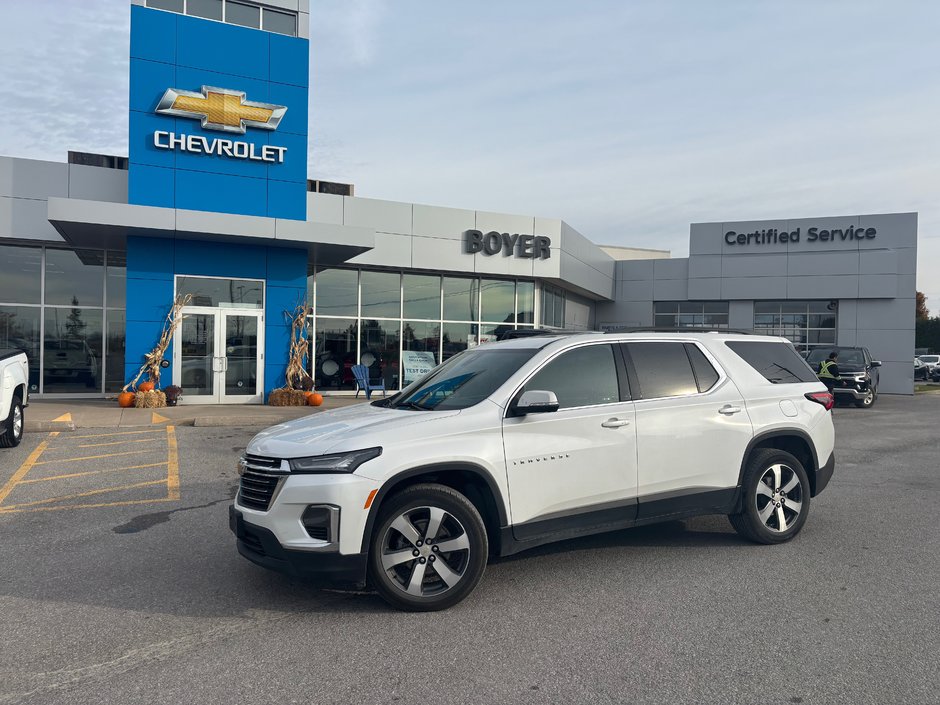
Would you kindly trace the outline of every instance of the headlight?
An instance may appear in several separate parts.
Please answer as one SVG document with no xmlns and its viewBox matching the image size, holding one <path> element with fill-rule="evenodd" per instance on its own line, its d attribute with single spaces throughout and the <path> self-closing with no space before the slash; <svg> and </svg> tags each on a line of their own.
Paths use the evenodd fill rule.
<svg viewBox="0 0 940 705">
<path fill-rule="evenodd" d="M 364 463 L 381 455 L 382 447 L 375 447 L 366 449 L 334 454 L 289 459 L 290 470 L 295 473 L 351 473 Z"/>
</svg>

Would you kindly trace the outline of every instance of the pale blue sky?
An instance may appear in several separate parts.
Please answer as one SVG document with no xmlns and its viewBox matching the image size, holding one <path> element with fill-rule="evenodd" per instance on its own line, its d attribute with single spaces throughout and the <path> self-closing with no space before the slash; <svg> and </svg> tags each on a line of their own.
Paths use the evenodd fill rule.
<svg viewBox="0 0 940 705">
<path fill-rule="evenodd" d="M 423 0 L 311 0 L 311 176 L 356 183 L 357 195 L 563 218 L 595 242 L 671 249 L 675 257 L 687 254 L 689 222 L 907 211 L 920 211 L 918 287 L 928 294 L 934 313 L 940 312 L 940 143 L 936 137 L 940 120 L 940 2 L 654 1 L 642 2 L 526 0 L 464 3 Z M 0 96 L 7 117 L 0 127 L 0 154 L 62 160 L 68 148 L 126 154 L 128 0 L 0 0 Z"/>
</svg>

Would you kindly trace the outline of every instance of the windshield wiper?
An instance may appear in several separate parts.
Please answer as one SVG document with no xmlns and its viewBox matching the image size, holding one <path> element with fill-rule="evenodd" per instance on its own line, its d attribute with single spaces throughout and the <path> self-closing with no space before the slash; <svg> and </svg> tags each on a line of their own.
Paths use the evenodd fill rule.
<svg viewBox="0 0 940 705">
<path fill-rule="evenodd" d="M 412 401 L 405 401 L 395 405 L 395 408 L 407 408 L 416 410 L 427 411 L 432 410 L 431 408 Z"/>
</svg>

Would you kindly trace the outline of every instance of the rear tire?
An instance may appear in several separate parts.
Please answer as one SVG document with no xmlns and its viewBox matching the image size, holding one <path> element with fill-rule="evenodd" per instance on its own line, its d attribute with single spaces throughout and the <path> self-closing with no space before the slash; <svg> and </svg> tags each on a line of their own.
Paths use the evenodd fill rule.
<svg viewBox="0 0 940 705">
<path fill-rule="evenodd" d="M 22 440 L 25 421 L 25 417 L 21 399 L 19 395 L 14 395 L 9 413 L 6 423 L 6 429 L 3 434 L 0 434 L 0 447 L 8 448 L 18 446 Z"/>
<path fill-rule="evenodd" d="M 742 512 L 729 514 L 729 520 L 736 531 L 743 537 L 756 543 L 769 544 L 781 543 L 791 539 L 800 532 L 808 516 L 811 489 L 807 474 L 800 462 L 792 455 L 779 449 L 765 448 L 754 451 L 748 461 L 742 481 Z"/>
<path fill-rule="evenodd" d="M 408 611 L 436 611 L 446 609 L 463 600 L 475 587 L 484 573 L 488 554 L 488 541 L 484 522 L 476 508 L 464 495 L 447 486 L 436 484 L 420 484 L 408 488 L 386 500 L 381 508 L 370 542 L 368 565 L 370 582 L 385 601 L 394 607 Z"/>
</svg>

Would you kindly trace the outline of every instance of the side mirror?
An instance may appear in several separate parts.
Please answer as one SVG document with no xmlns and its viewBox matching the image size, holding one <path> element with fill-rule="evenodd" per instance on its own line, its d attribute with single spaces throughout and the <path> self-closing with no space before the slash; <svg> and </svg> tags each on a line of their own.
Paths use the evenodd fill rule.
<svg viewBox="0 0 940 705">
<path fill-rule="evenodd" d="M 514 413 L 519 416 L 536 413 L 556 412 L 559 408 L 559 403 L 554 392 L 542 390 L 530 390 L 523 393 L 519 398 L 515 406 Z"/>
<path fill-rule="evenodd" d="M 871 363 L 871 367 L 874 368 L 880 367 L 882 366 L 882 362 L 881 361 L 873 360 Z"/>
</svg>

